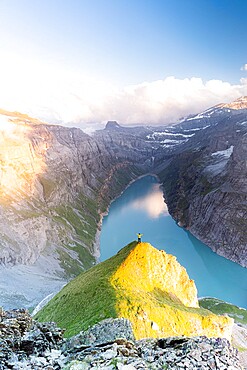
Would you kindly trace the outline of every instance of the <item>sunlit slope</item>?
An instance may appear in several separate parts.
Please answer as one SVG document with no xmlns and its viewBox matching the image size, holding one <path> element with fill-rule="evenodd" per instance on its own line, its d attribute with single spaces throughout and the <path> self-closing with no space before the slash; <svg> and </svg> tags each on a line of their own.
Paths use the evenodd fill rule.
<svg viewBox="0 0 247 370">
<path fill-rule="evenodd" d="M 124 248 L 115 256 L 83 273 L 67 285 L 37 314 L 36 318 L 41 321 L 55 321 L 62 327 L 66 328 L 66 335 L 70 336 L 79 332 L 108 317 L 123 317 L 129 319 L 132 323 L 136 339 L 147 337 L 161 337 L 185 335 L 190 336 L 205 335 L 211 337 L 226 337 L 230 339 L 233 320 L 225 316 L 217 316 L 207 310 L 199 308 L 197 298 L 197 292 L 194 282 L 190 280 L 185 269 L 177 262 L 175 257 L 167 254 L 163 251 L 159 251 L 147 243 L 140 243 L 132 242 Z"/>
<path fill-rule="evenodd" d="M 19 116 L 14 116 L 14 113 L 7 112 L 0 110 L 0 187 L 1 203 L 9 204 L 14 199 L 19 199 L 28 195 L 33 195 L 37 192 L 36 183 L 38 176 L 46 171 L 45 155 L 49 145 L 49 140 L 41 140 L 40 138 L 36 138 L 35 144 L 32 140 L 31 137 L 32 128 L 30 118 L 19 114 Z"/>
<path fill-rule="evenodd" d="M 64 143 L 67 135 L 72 134 L 68 129 L 43 123 L 26 115 L 0 110 L 0 249 L 1 254 L 0 265 L 11 266 L 20 264 L 27 265 L 32 265 L 41 257 L 49 262 L 40 261 L 42 272 L 64 278 L 74 276 L 92 265 L 94 261 L 92 245 L 99 219 L 96 201 L 92 200 L 93 196 L 87 197 L 83 192 L 82 186 L 76 193 L 70 184 L 70 178 L 77 170 L 76 166 L 67 166 L 67 162 L 71 163 L 74 156 L 73 149 L 69 150 Z M 75 177 L 73 177 L 73 186 L 76 182 Z M 76 230 L 80 229 L 80 233 Z"/>
<path fill-rule="evenodd" d="M 83 132 L 79 129 L 47 124 L 23 114 L 16 112 L 8 112 L 0 109 L 0 255 L 0 265 L 9 266 L 22 264 L 27 265 L 40 264 L 42 272 L 68 279 L 77 275 L 94 264 L 98 250 L 95 238 L 100 221 L 101 213 L 105 212 L 111 201 L 120 194 L 129 182 L 146 172 L 146 168 L 144 164 L 149 156 L 148 146 L 143 139 L 133 137 L 128 140 L 131 150 L 128 155 L 120 148 L 126 144 L 117 142 L 111 152 L 108 144 L 102 139 L 97 140 Z M 143 145 L 143 151 L 136 151 L 138 139 Z M 51 265 L 48 272 L 46 264 Z"/>
<path fill-rule="evenodd" d="M 199 303 L 200 307 L 207 309 L 216 314 L 222 314 L 220 315 L 226 314 L 234 319 L 235 323 L 237 323 L 244 326 L 247 326 L 247 310 L 243 308 L 241 308 L 230 303 L 225 302 L 216 298 L 207 297 L 205 298 L 200 299 Z"/>
<path fill-rule="evenodd" d="M 7 276 L 3 271 L 5 267 L 16 282 L 15 287 L 10 279 L 1 278 L 3 285 L 1 304 L 6 308 L 12 307 L 32 307 L 60 287 L 83 271 L 94 265 L 98 254 L 98 234 L 101 217 L 113 199 L 121 193 L 130 182 L 147 171 L 150 164 L 147 160 L 150 156 L 149 145 L 141 138 L 129 135 L 123 140 L 123 136 L 113 145 L 114 137 L 108 141 L 101 138 L 96 139 L 77 128 L 47 124 L 29 116 L 16 112 L 8 112 L 0 109 L 0 273 Z M 29 279 L 29 290 L 25 283 L 26 279 Z M 128 141 L 128 151 L 124 145 Z"/>
</svg>

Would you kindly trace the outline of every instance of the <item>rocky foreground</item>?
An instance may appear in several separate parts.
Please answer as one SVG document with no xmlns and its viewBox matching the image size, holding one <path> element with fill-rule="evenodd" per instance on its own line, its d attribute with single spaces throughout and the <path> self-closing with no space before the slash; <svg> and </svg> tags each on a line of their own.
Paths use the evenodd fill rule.
<svg viewBox="0 0 247 370">
<path fill-rule="evenodd" d="M 41 369 L 52 370 L 72 370 L 101 369 L 110 370 L 117 369 L 121 370 L 154 369 L 179 369 L 204 370 L 208 369 L 229 370 L 243 369 L 239 361 L 237 350 L 233 348 L 225 338 L 190 337 L 173 337 L 161 339 L 146 339 L 135 341 L 130 322 L 125 319 L 107 319 L 96 325 L 87 331 L 68 339 L 63 339 L 63 330 L 56 327 L 55 323 L 39 323 L 32 319 L 29 313 L 25 310 L 0 311 L 0 313 L 0 369 L 27 370 L 37 370 Z"/>
</svg>

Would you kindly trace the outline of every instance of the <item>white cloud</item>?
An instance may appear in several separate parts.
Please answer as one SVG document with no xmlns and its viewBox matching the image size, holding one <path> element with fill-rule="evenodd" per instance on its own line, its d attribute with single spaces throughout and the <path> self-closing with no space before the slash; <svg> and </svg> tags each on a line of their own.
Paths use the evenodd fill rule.
<svg viewBox="0 0 247 370">
<path fill-rule="evenodd" d="M 240 83 L 235 85 L 219 80 L 212 80 L 204 82 L 201 78 L 191 77 L 193 78 L 178 79 L 172 76 L 159 80 L 118 88 L 105 81 L 99 81 L 92 77 L 85 76 L 78 72 L 66 70 L 50 64 L 44 65 L 37 61 L 30 61 L 18 58 L 14 55 L 0 54 L 0 108 L 11 110 L 17 110 L 47 121 L 54 123 L 58 122 L 85 128 L 90 131 L 92 126 L 98 127 L 108 120 L 116 120 L 123 124 L 134 124 L 138 123 L 151 124 L 167 124 L 175 121 L 184 116 L 199 112 L 218 103 L 229 102 L 243 95 L 247 95 L 247 82 L 245 78 L 241 79 Z"/>
<path fill-rule="evenodd" d="M 222 102 L 229 102 L 243 95 L 247 94 L 247 84 L 233 85 L 229 83 L 218 80 L 213 80 L 205 82 L 200 78 L 188 78 L 181 80 L 174 77 L 167 77 L 166 79 L 142 84 L 125 88 L 118 96 L 115 103 L 115 118 L 126 123 L 135 123 L 140 122 L 156 124 L 159 123 L 171 123 L 186 115 L 199 112 L 209 107 Z"/>
<path fill-rule="evenodd" d="M 247 71 L 247 63 L 245 64 L 241 67 L 241 70 L 246 71 Z"/>
<path fill-rule="evenodd" d="M 164 215 L 169 215 L 166 203 L 164 202 L 163 193 L 161 189 L 160 188 L 159 184 L 155 184 L 152 189 L 152 192 L 143 197 L 141 197 L 134 201 L 131 205 L 134 209 L 140 209 L 138 210 L 144 211 L 152 218 L 157 218 L 163 214 Z"/>
</svg>

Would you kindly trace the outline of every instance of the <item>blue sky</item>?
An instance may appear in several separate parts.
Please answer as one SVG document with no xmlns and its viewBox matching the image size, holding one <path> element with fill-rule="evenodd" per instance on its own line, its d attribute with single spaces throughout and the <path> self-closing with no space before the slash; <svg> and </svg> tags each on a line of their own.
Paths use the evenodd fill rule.
<svg viewBox="0 0 247 370">
<path fill-rule="evenodd" d="M 234 99 L 247 92 L 247 44 L 247 1 L 241 0 L 0 0 L 0 77 L 2 81 L 0 96 L 5 108 L 20 109 L 50 121 L 54 120 L 66 122 L 98 122 L 113 118 L 125 123 L 139 122 L 146 117 L 149 122 L 165 123 L 170 120 L 177 120 L 177 116 L 199 110 L 220 102 Z M 200 98 L 193 106 L 190 101 L 200 94 Z M 174 93 L 178 90 L 184 90 L 178 97 Z M 176 103 L 180 106 L 175 115 Z M 122 111 L 130 111 L 128 116 Z M 141 110 L 145 112 L 142 117 Z"/>
</svg>

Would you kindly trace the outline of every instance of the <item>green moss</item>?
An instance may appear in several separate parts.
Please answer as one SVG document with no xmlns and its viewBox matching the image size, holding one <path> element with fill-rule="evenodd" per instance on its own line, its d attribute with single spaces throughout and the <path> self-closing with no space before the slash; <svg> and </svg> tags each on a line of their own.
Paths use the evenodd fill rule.
<svg viewBox="0 0 247 370">
<path fill-rule="evenodd" d="M 132 242 L 124 248 L 115 256 L 95 266 L 89 270 L 80 274 L 80 275 L 64 287 L 42 310 L 38 312 L 34 319 L 41 321 L 56 321 L 60 327 L 66 328 L 65 336 L 69 337 L 83 330 L 106 318 L 112 317 L 116 317 L 115 303 L 116 301 L 115 291 L 109 282 L 109 279 L 114 272 L 136 244 L 136 242 Z"/>
<path fill-rule="evenodd" d="M 227 314 L 228 316 L 233 318 L 236 323 L 245 324 L 247 324 L 247 310 L 225 302 L 221 300 L 214 298 L 204 298 L 199 300 L 199 303 L 200 307 L 207 309 L 216 314 L 220 315 Z"/>
</svg>

